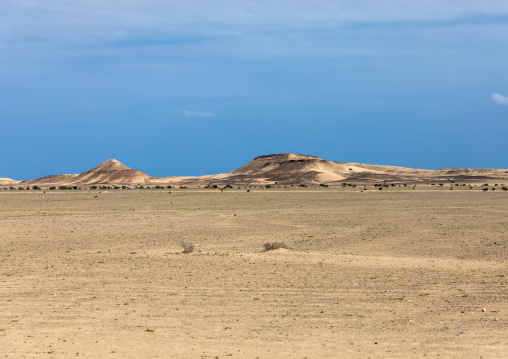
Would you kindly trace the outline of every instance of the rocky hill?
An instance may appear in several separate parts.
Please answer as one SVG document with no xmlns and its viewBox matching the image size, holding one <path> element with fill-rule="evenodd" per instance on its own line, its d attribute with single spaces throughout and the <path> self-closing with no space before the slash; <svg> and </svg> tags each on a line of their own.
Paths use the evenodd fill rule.
<svg viewBox="0 0 508 359">
<path fill-rule="evenodd" d="M 325 160 L 315 156 L 288 153 L 259 156 L 243 166 L 231 172 L 208 176 L 188 177 L 174 177 L 158 178 L 150 176 L 140 170 L 132 169 L 116 160 L 111 159 L 91 169 L 80 174 L 51 175 L 34 180 L 18 181 L 7 179 L 0 179 L 0 186 L 16 185 L 21 186 L 78 186 L 85 187 L 93 185 L 126 185 L 132 187 L 139 185 L 163 185 L 195 187 L 219 186 L 298 185 L 313 185 L 326 184 L 332 186 L 339 186 L 345 183 L 362 185 L 383 184 L 434 184 L 459 182 L 465 184 L 499 183 L 508 186 L 508 170 L 496 169 L 483 169 L 459 168 L 432 170 L 380 165 L 374 165 L 351 162 L 337 162 Z"/>
<path fill-rule="evenodd" d="M 110 159 L 105 162 L 91 169 L 80 174 L 47 176 L 39 179 L 20 182 L 20 185 L 36 185 L 40 186 L 53 185 L 78 186 L 116 184 L 123 185 L 144 184 L 158 179 L 148 175 L 140 170 L 132 169 L 114 159 Z"/>
<path fill-rule="evenodd" d="M 123 184 L 140 184 L 147 183 L 156 179 L 139 170 L 132 169 L 114 159 L 110 159 L 105 162 L 87 171 L 80 174 L 76 179 L 76 183 L 81 184 L 106 184 L 110 183 Z"/>
</svg>

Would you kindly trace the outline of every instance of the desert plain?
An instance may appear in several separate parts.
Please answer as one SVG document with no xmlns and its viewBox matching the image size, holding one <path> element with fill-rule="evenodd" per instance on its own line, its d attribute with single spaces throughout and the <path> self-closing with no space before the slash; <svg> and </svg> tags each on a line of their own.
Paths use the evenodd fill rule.
<svg viewBox="0 0 508 359">
<path fill-rule="evenodd" d="M 426 188 L 399 187 L 386 189 L 324 188 L 218 189 L 137 190 L 7 191 L 0 192 L 0 357 L 11 358 L 482 358 L 508 358 L 508 192 L 452 189 L 430 187 Z M 283 242 L 291 249 L 262 252 L 264 243 Z M 181 241 L 195 244 L 193 253 L 182 254 Z"/>
</svg>

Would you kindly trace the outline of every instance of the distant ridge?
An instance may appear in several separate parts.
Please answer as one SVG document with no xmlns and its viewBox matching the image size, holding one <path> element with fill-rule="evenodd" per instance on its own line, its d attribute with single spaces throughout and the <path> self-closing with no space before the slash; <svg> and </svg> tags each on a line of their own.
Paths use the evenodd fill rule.
<svg viewBox="0 0 508 359">
<path fill-rule="evenodd" d="M 240 186 L 251 185 L 318 185 L 323 184 L 332 185 L 341 185 L 345 183 L 364 185 L 379 184 L 405 184 L 450 183 L 458 179 L 464 183 L 482 183 L 488 180 L 508 183 L 508 170 L 490 169 L 443 169 L 439 170 L 417 169 L 403 167 L 346 162 L 337 162 L 324 160 L 316 156 L 288 153 L 282 153 L 259 156 L 241 167 L 229 173 L 211 176 L 172 178 L 170 183 L 181 185 L 195 186 L 206 185 L 236 185 Z"/>
<path fill-rule="evenodd" d="M 122 185 L 130 186 L 159 184 L 163 185 L 197 187 L 222 186 L 229 185 L 233 186 L 296 185 L 318 185 L 323 184 L 339 186 L 345 183 L 362 185 L 383 184 L 451 184 L 459 181 L 463 184 L 499 183 L 504 186 L 508 186 L 508 170 L 500 169 L 486 169 L 456 168 L 433 170 L 381 165 L 377 165 L 349 162 L 337 162 L 324 160 L 316 156 L 288 153 L 282 153 L 259 156 L 232 172 L 207 176 L 189 177 L 173 177 L 159 178 L 150 176 L 140 170 L 133 169 L 114 159 L 110 159 L 89 170 L 79 174 L 52 175 L 33 180 L 17 181 L 6 178 L 0 178 L 0 186 L 25 186 L 36 185 L 42 187 L 61 186 Z"/>
</svg>

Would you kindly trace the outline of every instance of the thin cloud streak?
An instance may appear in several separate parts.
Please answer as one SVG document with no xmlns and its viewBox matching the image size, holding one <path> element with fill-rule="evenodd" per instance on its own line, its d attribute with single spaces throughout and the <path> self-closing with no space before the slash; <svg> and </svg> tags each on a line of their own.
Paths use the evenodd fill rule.
<svg viewBox="0 0 508 359">
<path fill-rule="evenodd" d="M 140 2 L 136 0 L 115 0 L 107 1 L 87 0 L 71 4 L 62 0 L 48 0 L 43 2 L 35 0 L 7 0 L 2 4 L 4 13 L 0 15 L 0 38 L 12 43 L 27 42 L 43 42 L 68 44 L 119 41 L 159 34 L 184 34 L 191 37 L 207 36 L 211 33 L 216 36 L 237 34 L 239 30 L 266 28 L 272 29 L 303 28 L 314 26 L 322 28 L 342 26 L 357 23 L 385 23 L 415 21 L 450 21 L 473 16 L 497 16 L 508 15 L 508 5 L 507 1 L 491 0 L 463 0 L 459 2 L 452 2 L 440 0 L 428 0 L 424 2 L 409 2 L 405 0 L 358 0 L 352 6 L 350 1 L 342 0 L 326 0 L 311 2 L 301 0 L 261 1 L 248 3 L 229 0 L 207 1 L 195 0 L 192 7 L 180 2 L 155 0 Z"/>
</svg>

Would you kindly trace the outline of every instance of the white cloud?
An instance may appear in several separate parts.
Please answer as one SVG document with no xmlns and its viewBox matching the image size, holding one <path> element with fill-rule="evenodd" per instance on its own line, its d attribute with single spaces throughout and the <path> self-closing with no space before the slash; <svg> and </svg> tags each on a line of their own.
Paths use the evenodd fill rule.
<svg viewBox="0 0 508 359">
<path fill-rule="evenodd" d="M 508 105 L 508 97 L 506 97 L 500 94 L 496 93 L 495 93 L 491 95 L 491 96 L 495 103 L 499 105 Z"/>
<path fill-rule="evenodd" d="M 215 117 L 215 114 L 207 112 L 203 112 L 191 111 L 183 110 L 182 112 L 185 116 L 190 117 Z"/>
</svg>

